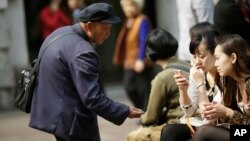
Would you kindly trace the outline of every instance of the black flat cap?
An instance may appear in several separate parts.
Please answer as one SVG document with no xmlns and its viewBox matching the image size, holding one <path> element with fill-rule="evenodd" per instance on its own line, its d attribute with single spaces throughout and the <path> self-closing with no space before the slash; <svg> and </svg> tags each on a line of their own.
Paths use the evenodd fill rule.
<svg viewBox="0 0 250 141">
<path fill-rule="evenodd" d="M 109 4 L 105 3 L 94 3 L 85 8 L 80 12 L 79 21 L 82 22 L 90 22 L 88 21 L 96 22 L 100 22 L 113 24 L 118 23 L 120 22 L 120 18 L 114 15 L 113 6 Z"/>
</svg>

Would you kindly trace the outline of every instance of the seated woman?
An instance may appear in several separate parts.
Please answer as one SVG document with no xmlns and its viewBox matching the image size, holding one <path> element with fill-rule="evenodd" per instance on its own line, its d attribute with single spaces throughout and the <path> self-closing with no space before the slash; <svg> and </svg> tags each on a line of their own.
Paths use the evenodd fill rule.
<svg viewBox="0 0 250 141">
<path fill-rule="evenodd" d="M 196 133 L 194 137 L 194 141 L 229 141 L 230 139 L 229 125 L 250 125 L 250 113 L 249 109 L 250 99 L 250 64 L 250 49 L 244 39 L 238 35 L 226 35 L 218 41 L 218 44 L 215 50 L 215 54 L 216 60 L 215 65 L 219 74 L 219 75 L 223 77 L 223 104 L 217 103 L 210 103 L 203 101 L 204 111 L 203 109 L 202 114 L 205 119 L 217 121 L 214 125 L 205 125 L 199 128 Z M 204 89 L 204 86 L 200 86 L 200 90 Z"/>
<path fill-rule="evenodd" d="M 199 32 L 194 35 L 191 40 L 190 47 L 190 51 L 193 57 L 193 61 L 192 59 L 191 62 L 193 66 L 190 71 L 190 75 L 189 80 L 178 73 L 174 75 L 176 83 L 179 87 L 180 95 L 180 99 L 181 108 L 186 115 L 180 119 L 180 124 L 175 124 L 167 125 L 163 128 L 161 136 L 161 141 L 184 141 L 188 140 L 192 138 L 189 128 L 185 121 L 185 117 L 188 117 L 191 125 L 194 129 L 200 126 L 209 122 L 208 120 L 203 120 L 200 115 L 200 110 L 199 101 L 200 97 L 205 97 L 209 99 L 209 101 L 215 101 L 220 103 L 222 98 L 221 97 L 219 81 L 219 76 L 214 65 L 215 61 L 214 51 L 216 46 L 216 39 L 219 34 L 216 30 L 212 24 L 206 24 L 206 27 L 202 24 L 197 24 L 198 28 L 202 28 L 209 27 L 205 32 Z M 204 87 L 204 93 L 201 93 L 199 90 L 200 87 Z"/>
<path fill-rule="evenodd" d="M 177 40 L 168 32 L 162 29 L 154 29 L 148 36 L 146 43 L 147 47 L 146 48 L 146 53 L 147 57 L 162 68 L 162 71 L 157 74 L 153 80 L 151 84 L 151 89 L 150 96 L 146 112 L 141 116 L 141 121 L 142 127 L 138 130 L 132 132 L 127 136 L 127 141 L 145 141 L 143 140 L 152 141 L 159 141 L 160 133 L 161 129 L 164 124 L 172 124 L 177 123 L 179 118 L 184 115 L 180 107 L 179 100 L 179 91 L 177 86 L 174 80 L 173 74 L 173 70 L 182 70 L 184 76 L 190 75 L 189 74 L 190 65 L 183 61 L 178 60 L 175 56 L 178 46 Z M 164 113 L 164 109 L 166 109 Z"/>
</svg>

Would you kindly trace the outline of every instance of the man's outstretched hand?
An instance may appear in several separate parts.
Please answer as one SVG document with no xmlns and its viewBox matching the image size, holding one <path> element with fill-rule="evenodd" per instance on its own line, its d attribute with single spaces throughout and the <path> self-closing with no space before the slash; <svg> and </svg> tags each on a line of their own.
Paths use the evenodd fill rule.
<svg viewBox="0 0 250 141">
<path fill-rule="evenodd" d="M 140 109 L 132 107 L 131 109 L 130 107 L 130 112 L 128 117 L 132 119 L 133 118 L 140 118 L 140 116 L 145 112 Z"/>
</svg>

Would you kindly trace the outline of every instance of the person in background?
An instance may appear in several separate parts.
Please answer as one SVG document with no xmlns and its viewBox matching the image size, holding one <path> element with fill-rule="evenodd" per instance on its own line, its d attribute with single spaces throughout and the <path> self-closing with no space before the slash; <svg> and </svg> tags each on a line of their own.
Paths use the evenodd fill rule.
<svg viewBox="0 0 250 141">
<path fill-rule="evenodd" d="M 39 16 L 42 28 L 43 38 L 44 39 L 49 35 L 56 29 L 60 27 L 72 24 L 72 22 L 71 18 L 67 16 L 67 14 L 63 11 L 61 6 L 62 0 L 51 0 L 49 5 L 43 8 L 40 13 Z"/>
<path fill-rule="evenodd" d="M 149 34 L 146 42 L 146 46 L 147 46 L 146 50 L 147 57 L 162 68 L 161 72 L 158 73 L 152 81 L 151 86 L 150 98 L 148 103 L 147 110 L 141 117 L 141 121 L 142 127 L 137 130 L 133 131 L 129 133 L 126 140 L 129 141 L 145 141 L 143 140 L 152 141 L 159 141 L 162 127 L 166 124 L 173 124 L 177 123 L 179 118 L 184 115 L 181 110 L 179 102 L 179 92 L 178 87 L 174 81 L 173 72 L 175 70 L 181 70 L 183 76 L 188 76 L 189 74 L 190 64 L 186 63 L 188 62 L 181 61 L 175 56 L 178 48 L 178 43 L 176 39 L 168 32 L 162 29 L 155 29 Z"/>
<path fill-rule="evenodd" d="M 215 61 L 214 51 L 216 46 L 216 39 L 219 35 L 214 25 L 209 23 L 199 23 L 191 28 L 190 32 L 191 36 L 190 51 L 193 57 L 192 65 L 193 65 L 190 71 L 189 81 L 186 77 L 184 77 L 180 74 L 175 74 L 174 77 L 177 84 L 179 88 L 180 95 L 180 99 L 179 99 L 182 110 L 185 114 L 180 120 L 180 124 L 170 124 L 165 126 L 162 131 L 161 137 L 161 141 L 186 141 L 192 138 L 191 133 L 190 135 L 190 130 L 185 121 L 186 116 L 189 120 L 191 125 L 194 130 L 202 125 L 209 123 L 207 120 L 203 120 L 200 114 L 201 107 L 199 105 L 200 100 L 199 97 L 208 97 L 210 102 L 215 101 L 219 103 L 222 101 L 220 89 L 219 76 L 214 65 Z M 205 86 L 205 92 L 203 93 L 199 92 L 199 88 L 202 86 Z M 201 79 L 204 81 L 200 82 L 200 80 Z M 200 72 L 204 72 L 201 75 Z M 178 130 L 178 132 L 175 131 Z"/>
<path fill-rule="evenodd" d="M 151 24 L 147 16 L 142 13 L 142 9 L 144 4 L 144 0 L 121 0 L 120 2 L 125 15 L 126 19 L 119 34 L 116 44 L 115 52 L 113 58 L 113 63 L 116 65 L 123 65 L 124 71 L 124 83 L 126 92 L 128 96 L 132 102 L 135 106 L 141 108 L 145 111 L 147 104 L 150 91 L 150 83 L 152 79 L 153 71 L 152 66 L 146 58 L 145 53 L 145 44 L 146 38 L 151 29 Z"/>
<path fill-rule="evenodd" d="M 87 6 L 85 2 L 87 0 L 68 0 L 68 5 L 69 7 L 72 11 L 73 23 L 77 23 L 79 18 L 80 12 L 82 10 Z"/>
<path fill-rule="evenodd" d="M 179 20 L 179 43 L 178 56 L 181 60 L 190 61 L 190 56 L 188 48 L 189 46 L 190 40 L 189 31 L 191 27 L 198 23 L 207 21 L 208 22 L 213 23 L 214 6 L 213 1 L 214 0 L 177 0 L 178 22 Z"/>
<path fill-rule="evenodd" d="M 94 3 L 81 11 L 78 23 L 70 26 L 65 26 L 58 29 L 51 33 L 45 40 L 40 50 L 41 59 L 34 93 L 31 108 L 31 112 L 29 126 L 36 129 L 55 135 L 57 141 L 100 141 L 100 136 L 98 127 L 97 116 L 98 115 L 111 122 L 117 125 L 121 125 L 127 118 L 139 118 L 143 112 L 139 109 L 130 107 L 121 103 L 115 102 L 107 97 L 104 93 L 99 81 L 99 66 L 100 68 L 99 56 L 96 51 L 94 45 L 100 45 L 109 37 L 112 24 L 118 23 L 121 19 L 113 14 L 113 6 L 105 3 Z"/>
<path fill-rule="evenodd" d="M 202 100 L 200 105 L 204 107 L 201 113 L 203 117 L 208 120 L 217 121 L 212 124 L 203 126 L 198 129 L 193 139 L 195 141 L 230 141 L 230 136 L 229 125 L 250 125 L 250 90 L 250 53 L 250 49 L 247 44 L 247 43 L 241 36 L 234 34 L 224 36 L 218 40 L 218 44 L 215 50 L 215 56 L 216 58 L 215 65 L 219 74 L 222 78 L 223 104 L 215 102 L 209 103 L 207 99 Z M 205 87 L 201 86 L 198 91 L 204 91 Z"/>
<path fill-rule="evenodd" d="M 219 1 L 216 6 L 215 4 L 214 18 L 214 22 L 215 26 L 219 29 L 220 33 L 225 34 L 237 34 L 239 35 L 247 41 L 250 46 L 250 1 L 248 0 L 219 0 Z"/>
</svg>

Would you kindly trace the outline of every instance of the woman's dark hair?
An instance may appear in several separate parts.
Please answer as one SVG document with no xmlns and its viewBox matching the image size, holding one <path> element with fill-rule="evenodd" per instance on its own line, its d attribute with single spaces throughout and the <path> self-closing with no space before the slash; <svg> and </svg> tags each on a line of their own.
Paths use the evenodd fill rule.
<svg viewBox="0 0 250 141">
<path fill-rule="evenodd" d="M 148 58 L 154 62 L 158 60 L 168 59 L 169 58 L 173 56 L 175 56 L 176 53 L 178 48 L 178 43 L 176 39 L 168 32 L 163 29 L 160 29 L 158 28 L 149 33 L 149 34 L 146 41 L 146 53 Z"/>
<path fill-rule="evenodd" d="M 191 39 L 193 39 L 195 35 L 200 34 L 202 34 L 208 32 L 215 32 L 213 33 L 217 36 L 219 36 L 219 33 L 217 28 L 212 23 L 206 22 L 200 22 L 202 23 L 197 23 L 197 24 L 191 27 L 189 31 Z"/>
<path fill-rule="evenodd" d="M 226 35 L 224 36 L 218 40 L 218 44 L 221 48 L 223 53 L 224 53 L 228 56 L 231 56 L 234 52 L 237 56 L 237 59 L 233 67 L 233 69 L 237 76 L 241 78 L 242 76 L 242 74 L 250 74 L 250 49 L 246 42 L 241 36 L 234 34 L 229 34 L 231 35 Z M 242 99 L 241 95 L 237 95 L 240 97 L 236 97 L 236 93 L 239 92 L 237 86 L 237 84 L 235 80 L 228 76 L 224 78 L 224 91 L 223 89 L 224 95 L 223 97 L 225 105 L 226 106 L 237 109 L 237 103 L 236 99 L 242 100 L 240 99 Z"/>
<path fill-rule="evenodd" d="M 214 51 L 216 47 L 217 43 L 216 41 L 219 36 L 220 35 L 218 31 L 214 25 L 208 22 L 203 22 L 195 25 L 190 29 L 191 42 L 190 43 L 189 49 L 191 54 L 193 54 L 197 53 L 199 45 L 202 43 L 206 45 L 206 49 L 212 54 L 214 54 Z M 219 89 L 222 90 L 222 85 L 220 77 L 218 73 L 216 73 L 215 80 L 214 80 Z M 208 82 L 206 86 L 208 89 L 209 87 Z"/>
<path fill-rule="evenodd" d="M 238 77 L 242 77 L 240 73 L 250 74 L 250 49 L 246 41 L 240 36 L 236 34 L 229 34 L 231 35 L 226 35 L 219 39 L 218 42 L 218 46 L 219 44 L 222 50 L 226 55 L 231 56 L 234 52 L 237 56 L 237 59 L 233 67 L 234 71 Z"/>
<path fill-rule="evenodd" d="M 197 50 L 200 43 L 204 41 L 204 42 L 207 46 L 207 48 L 210 52 L 212 55 L 214 52 L 214 50 L 216 46 L 216 38 L 219 37 L 219 33 L 216 27 L 212 24 L 208 22 L 203 22 L 199 23 L 190 28 L 190 34 L 191 40 L 189 48 L 191 54 L 195 54 L 195 53 Z"/>
<path fill-rule="evenodd" d="M 192 39 L 190 43 L 189 48 L 191 54 L 195 54 L 198 50 L 199 45 L 202 43 L 204 43 L 206 45 L 206 49 L 212 54 L 214 54 L 214 51 L 217 44 L 216 41 L 217 37 L 218 39 L 219 34 L 218 34 L 213 31 L 207 31 L 209 32 L 205 32 L 200 34 L 196 34 Z"/>
</svg>

